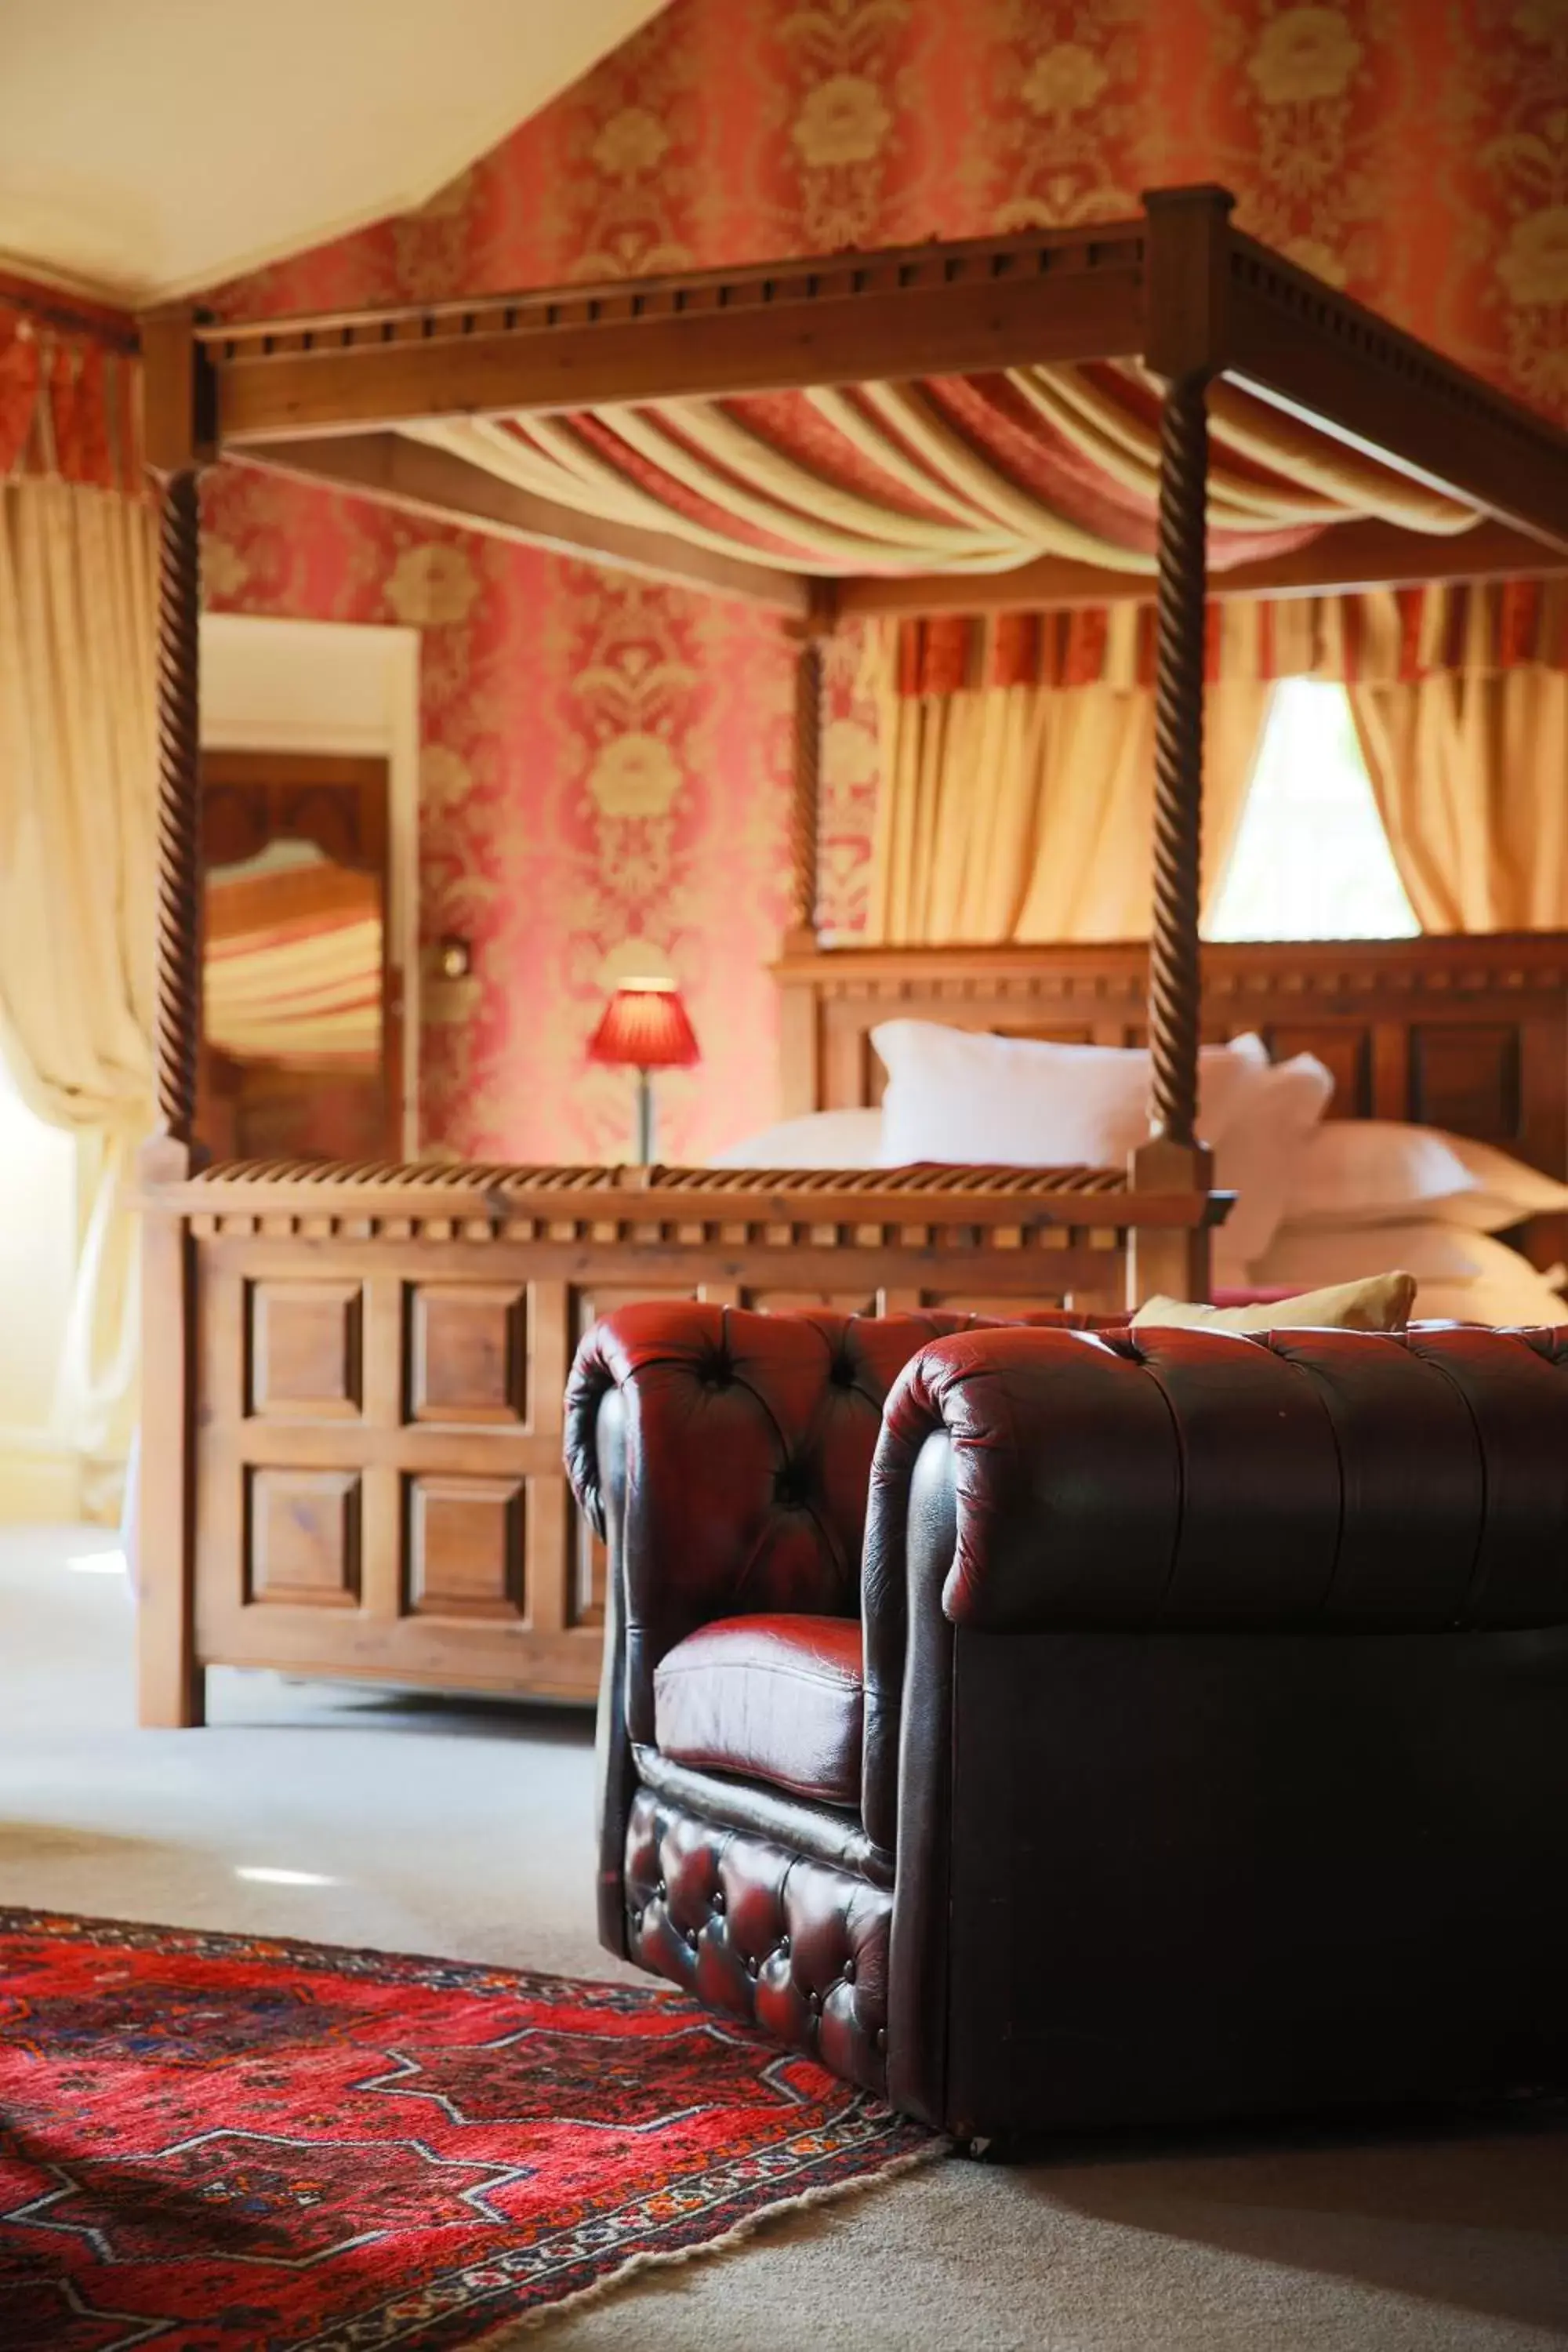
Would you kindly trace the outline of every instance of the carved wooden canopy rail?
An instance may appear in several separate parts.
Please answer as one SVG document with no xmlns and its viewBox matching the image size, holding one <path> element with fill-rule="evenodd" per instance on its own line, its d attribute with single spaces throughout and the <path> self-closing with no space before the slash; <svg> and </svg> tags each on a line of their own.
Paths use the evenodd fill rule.
<svg viewBox="0 0 1568 2352">
<path fill-rule="evenodd" d="M 208 323 L 178 305 L 142 320 L 147 460 L 162 488 L 159 650 L 160 863 L 155 1065 L 161 1132 L 143 1158 L 146 1308 L 140 1617 L 143 1719 L 197 1721 L 205 1665 L 223 1661 L 586 1696 L 597 1674 L 596 1569 L 573 1549 L 559 1469 L 559 1399 L 574 1334 L 594 1307 L 658 1288 L 769 1306 L 824 1296 L 858 1306 L 1108 1294 L 1113 1286 L 1204 1294 L 1215 1198 L 1194 1125 L 1202 1001 L 1198 923 L 1210 385 L 1219 378 L 1485 518 L 1458 542 L 1365 523 L 1226 576 L 1237 593 L 1568 567 L 1568 437 L 1232 227 L 1224 190 L 1153 191 L 1135 220 L 758 268 L 258 325 Z M 1159 390 L 1154 893 L 1146 998 L 1154 1122 L 1130 1171 L 782 1176 L 669 1172 L 639 1185 L 611 1171 L 205 1169 L 194 1122 L 202 984 L 198 740 L 199 474 L 219 457 L 321 477 L 402 505 L 782 609 L 800 635 L 793 952 L 814 946 L 821 636 L 841 611 L 1093 602 L 1150 586 L 1055 557 L 994 580 L 824 583 L 549 504 L 399 433 L 420 422 L 1104 361 L 1142 362 Z"/>
</svg>

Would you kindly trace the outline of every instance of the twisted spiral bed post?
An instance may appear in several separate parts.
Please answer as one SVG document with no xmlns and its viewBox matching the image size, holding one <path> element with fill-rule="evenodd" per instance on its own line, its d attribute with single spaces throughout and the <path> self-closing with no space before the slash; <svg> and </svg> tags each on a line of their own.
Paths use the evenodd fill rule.
<svg viewBox="0 0 1568 2352">
<path fill-rule="evenodd" d="M 1204 727 L 1207 446 L 1206 376 L 1191 373 L 1170 383 L 1161 416 L 1154 729 L 1155 734 L 1152 897 L 1149 983 L 1152 1132 L 1156 1139 L 1188 1147 L 1196 1141 L 1200 1012 L 1199 926 Z"/>
<path fill-rule="evenodd" d="M 1199 936 L 1206 583 L 1207 367 L 1185 369 L 1170 376 L 1162 411 L 1156 608 L 1152 894 L 1148 993 L 1151 1134 L 1132 1154 L 1130 1175 L 1134 1191 L 1203 1195 L 1212 1188 L 1212 1160 L 1197 1136 L 1201 983 Z M 1210 1234 L 1205 1226 L 1133 1227 L 1128 1260 L 1128 1303 L 1134 1307 L 1154 1294 L 1206 1299 L 1211 1279 Z"/>
<path fill-rule="evenodd" d="M 139 1717 L 143 1725 L 180 1728 L 205 1719 L 205 1672 L 195 1632 L 195 1462 L 198 1408 L 196 1350 L 201 1300 L 191 1229 L 175 1194 L 203 1160 L 195 1134 L 202 1008 L 199 715 L 199 469 L 216 454 L 213 386 L 190 305 L 175 302 L 141 315 L 143 457 L 159 503 L 156 666 L 157 880 L 155 911 L 153 1076 L 157 1127 L 138 1158 L 142 1184 L 142 1378 L 139 1439 L 137 1669 Z"/>
<path fill-rule="evenodd" d="M 806 635 L 796 648 L 793 790 L 790 835 L 792 884 L 789 922 L 791 931 L 805 940 L 815 940 L 817 916 L 822 730 L 823 654 L 819 636 Z"/>
<path fill-rule="evenodd" d="M 199 741 L 199 635 L 200 587 L 198 473 L 188 467 L 164 476 L 162 485 L 157 635 L 158 794 L 158 877 L 154 1046 L 155 1086 L 161 1132 L 186 1146 L 194 1139 L 202 1012 L 200 746 Z"/>
</svg>

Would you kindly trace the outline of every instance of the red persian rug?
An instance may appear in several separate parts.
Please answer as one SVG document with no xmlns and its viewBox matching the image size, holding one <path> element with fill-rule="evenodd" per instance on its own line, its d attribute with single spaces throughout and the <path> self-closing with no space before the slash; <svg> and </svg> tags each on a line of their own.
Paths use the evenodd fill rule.
<svg viewBox="0 0 1568 2352">
<path fill-rule="evenodd" d="M 565 1980 L 458 1963 L 0 1910 L 0 2346 L 19 2352 L 457 2352 L 623 2276 L 637 2265 L 707 2248 L 779 2210 L 885 2177 L 939 2152 L 942 2143 L 816 2067 L 659 1988 Z"/>
</svg>

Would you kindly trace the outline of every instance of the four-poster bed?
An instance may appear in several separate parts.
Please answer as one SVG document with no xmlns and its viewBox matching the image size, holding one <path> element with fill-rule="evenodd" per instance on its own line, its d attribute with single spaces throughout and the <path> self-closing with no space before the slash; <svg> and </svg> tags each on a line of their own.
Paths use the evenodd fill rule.
<svg viewBox="0 0 1568 2352">
<path fill-rule="evenodd" d="M 1196 1128 L 1198 1041 L 1229 1016 L 1199 971 L 1198 910 L 1205 596 L 1568 569 L 1568 438 L 1233 229 L 1223 190 L 1154 192 L 1135 221 L 696 276 L 253 326 L 164 310 L 144 321 L 147 456 L 162 490 L 157 1089 L 162 1130 L 143 1159 L 146 1318 L 141 1550 L 142 1719 L 199 1721 L 205 1665 L 223 1662 L 586 1698 L 598 1678 L 599 1565 L 573 1535 L 560 1463 L 560 1397 L 573 1343 L 595 1311 L 650 1290 L 772 1306 L 817 1299 L 886 1307 L 1205 1293 L 1210 1228 L 1226 1212 Z M 937 1169 L 836 1172 L 208 1166 L 194 1125 L 201 992 L 197 658 L 199 472 L 216 458 L 276 467 L 780 611 L 799 640 L 792 929 L 781 973 L 789 1107 L 863 1099 L 864 1011 L 880 990 L 1035 1033 L 1149 1040 L 1152 1131 L 1126 1171 Z M 821 639 L 840 613 L 1035 606 L 1152 593 L 1156 608 L 1153 898 L 1145 1000 L 1125 950 L 951 951 L 944 965 L 816 949 Z M 1379 1105 L 1405 1072 L 1479 1068 L 1480 1121 L 1528 1134 L 1541 1163 L 1563 1169 L 1564 957 L 1558 941 L 1427 942 L 1426 980 L 1326 981 L 1316 1002 L 1328 1024 L 1361 1016 Z M 734 404 L 804 393 L 855 448 L 837 493 L 836 546 L 813 565 L 781 539 L 777 504 L 753 485 L 728 543 L 714 527 L 714 448 L 739 466 Z M 975 472 L 949 408 L 1009 369 L 1109 457 L 1116 488 L 1094 530 L 1055 524 L 1048 498 Z M 1287 1021 L 1299 984 L 1279 968 L 1234 1026 Z M 903 485 L 880 509 L 849 476 L 865 464 Z M 670 500 L 668 530 L 648 523 L 650 465 Z M 921 570 L 910 550 L 923 535 L 959 568 Z M 938 499 L 932 471 L 961 461 L 962 496 Z M 1020 447 L 1009 393 L 994 420 L 998 442 Z M 848 553 L 869 531 L 889 559 L 858 570 Z M 1268 961 L 1226 951 L 1239 991 Z M 773 480 L 789 453 L 749 450 Z"/>
</svg>

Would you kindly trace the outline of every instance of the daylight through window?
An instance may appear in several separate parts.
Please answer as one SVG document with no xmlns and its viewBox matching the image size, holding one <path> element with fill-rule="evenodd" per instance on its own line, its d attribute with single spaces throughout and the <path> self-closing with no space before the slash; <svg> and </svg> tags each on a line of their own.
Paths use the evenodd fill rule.
<svg viewBox="0 0 1568 2352">
<path fill-rule="evenodd" d="M 1358 742 L 1347 695 L 1340 685 L 1307 679 L 1288 679 L 1275 691 L 1245 810 L 1217 906 L 1205 935 L 1216 940 L 1408 937 L 1420 929 L 1394 863 Z"/>
</svg>

